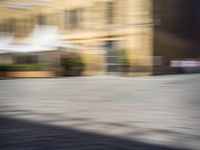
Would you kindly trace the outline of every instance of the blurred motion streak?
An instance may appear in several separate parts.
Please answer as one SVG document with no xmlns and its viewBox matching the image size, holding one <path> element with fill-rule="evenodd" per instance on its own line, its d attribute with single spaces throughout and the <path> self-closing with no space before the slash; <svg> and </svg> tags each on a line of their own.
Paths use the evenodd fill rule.
<svg viewBox="0 0 200 150">
<path fill-rule="evenodd" d="M 7 70 L 14 70 L 9 64 L 51 64 L 50 70 L 57 75 L 75 74 L 80 75 L 115 74 L 120 74 L 133 76 L 136 75 L 153 75 L 199 72 L 199 66 L 193 67 L 192 71 L 188 71 L 187 67 L 171 67 L 172 61 L 184 61 L 188 60 L 198 61 L 200 53 L 199 48 L 199 14 L 198 10 L 200 6 L 198 0 L 120 0 L 68 0 L 4 0 L 0 2 L 0 28 L 1 34 L 0 43 L 0 54 L 1 72 Z M 68 53 L 74 53 L 79 56 L 84 67 L 78 70 L 74 69 L 75 64 L 77 60 L 73 58 L 73 73 L 69 73 L 61 64 L 63 56 Z M 33 35 L 32 42 L 27 42 Z M 31 71 L 38 71 L 36 68 Z"/>
<path fill-rule="evenodd" d="M 200 0 L 0 0 L 0 79 L 6 79 L 0 81 L 0 126 L 0 150 L 15 149 L 32 149 L 32 140 L 37 145 L 35 149 L 51 149 L 59 147 L 66 149 L 72 145 L 72 150 L 79 149 L 84 145 L 86 150 L 91 149 L 105 149 L 110 150 L 114 149 L 153 150 L 173 150 L 169 146 L 173 147 L 192 148 L 196 150 L 200 150 L 200 98 L 199 88 L 200 84 L 200 48 Z M 50 79 L 28 79 L 6 80 L 12 78 L 52 78 Z M 93 76 L 91 77 L 65 78 L 75 76 Z M 129 78 L 137 76 L 145 76 L 147 77 Z"/>
</svg>

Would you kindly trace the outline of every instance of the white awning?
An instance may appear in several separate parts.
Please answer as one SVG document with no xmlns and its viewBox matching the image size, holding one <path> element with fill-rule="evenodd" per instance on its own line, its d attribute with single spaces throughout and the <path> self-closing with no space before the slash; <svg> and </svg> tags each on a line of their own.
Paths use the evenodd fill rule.
<svg viewBox="0 0 200 150">
<path fill-rule="evenodd" d="M 17 44 L 7 45 L 7 47 L 5 48 L 7 51 L 16 52 L 26 52 L 24 53 L 32 52 L 53 51 L 58 50 L 61 48 L 65 49 L 74 50 L 80 49 L 80 47 L 72 44 L 66 44 L 60 39 L 60 35 L 58 29 L 58 27 L 54 26 L 49 26 L 45 25 L 39 26 L 38 24 L 35 28 L 25 41 L 24 44 Z"/>
<path fill-rule="evenodd" d="M 10 44 L 11 46 L 11 44 L 13 40 L 13 36 L 11 35 L 6 35 L 8 36 L 4 35 L 6 36 L 2 35 L 0 37 L 0 53 L 8 53 L 9 52 L 8 48 Z"/>
<path fill-rule="evenodd" d="M 81 47 L 76 45 L 70 44 L 59 44 L 58 47 L 66 49 L 77 50 L 81 49 Z"/>
<path fill-rule="evenodd" d="M 26 39 L 26 44 L 33 45 L 38 45 L 47 47 L 60 48 L 70 49 L 74 50 L 79 49 L 81 48 L 79 46 L 67 43 L 67 44 L 62 41 L 60 37 L 59 31 L 57 26 L 40 25 L 41 26 L 37 25 L 34 30 L 27 40 Z"/>
<path fill-rule="evenodd" d="M 21 52 L 25 53 L 32 52 L 47 51 L 50 51 L 57 50 L 56 48 L 52 47 L 43 46 L 37 45 L 25 45 L 19 44 L 21 45 L 16 44 L 12 44 L 12 45 L 7 46 L 5 50 L 9 52 L 16 53 Z"/>
<path fill-rule="evenodd" d="M 41 25 L 37 25 L 29 36 L 25 42 L 25 44 L 30 45 L 35 45 L 52 46 L 56 46 L 61 43 L 60 42 L 58 28 L 55 26 Z"/>
</svg>

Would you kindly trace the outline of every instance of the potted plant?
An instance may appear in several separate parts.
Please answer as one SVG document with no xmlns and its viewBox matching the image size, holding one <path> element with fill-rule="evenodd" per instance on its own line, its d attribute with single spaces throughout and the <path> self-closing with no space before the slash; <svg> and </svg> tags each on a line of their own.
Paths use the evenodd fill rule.
<svg viewBox="0 0 200 150">
<path fill-rule="evenodd" d="M 121 72 L 124 73 L 129 73 L 130 72 L 130 68 L 131 66 L 129 61 L 125 50 L 122 50 L 119 60 L 119 61 L 121 65 Z"/>
<path fill-rule="evenodd" d="M 70 53 L 64 56 L 63 57 L 61 62 L 62 66 L 64 69 L 64 75 L 67 76 L 78 76 L 82 75 L 83 72 L 85 67 L 85 64 L 82 59 L 80 55 L 75 53 Z"/>
</svg>

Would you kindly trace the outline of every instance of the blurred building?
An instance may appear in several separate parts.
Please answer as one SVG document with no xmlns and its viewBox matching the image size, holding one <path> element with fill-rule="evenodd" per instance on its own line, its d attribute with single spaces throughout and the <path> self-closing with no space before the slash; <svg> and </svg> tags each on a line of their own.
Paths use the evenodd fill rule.
<svg viewBox="0 0 200 150">
<path fill-rule="evenodd" d="M 169 66 L 172 60 L 187 60 L 187 59 L 191 60 L 193 59 L 198 60 L 200 56 L 200 52 L 199 35 L 200 31 L 199 27 L 200 23 L 199 18 L 200 20 L 200 4 L 199 0 L 189 0 L 191 1 L 185 0 L 153 0 L 154 14 L 154 52 L 153 50 L 154 58 L 154 66 L 155 70 L 161 66 Z"/>
<path fill-rule="evenodd" d="M 188 0 L 2 0 L 0 3 L 0 31 L 5 32 L 14 33 L 16 43 L 23 41 L 28 36 L 35 26 L 36 24 L 43 25 L 53 25 L 58 26 L 60 31 L 62 34 L 62 40 L 70 43 L 79 45 L 84 48 L 81 51 L 83 57 L 87 65 L 86 74 L 103 74 L 109 72 L 120 72 L 121 60 L 122 55 L 124 55 L 130 64 L 129 71 L 133 73 L 152 74 L 153 72 L 153 66 L 169 65 L 170 60 L 186 56 L 189 50 L 194 50 L 198 49 L 198 38 L 196 44 L 192 38 L 196 35 L 187 35 L 189 27 L 192 31 L 193 26 L 188 27 L 190 21 L 184 18 L 191 18 L 188 16 L 189 6 L 186 2 Z"/>
<path fill-rule="evenodd" d="M 23 40 L 29 34 L 36 24 L 45 25 L 54 25 L 58 26 L 62 34 L 62 39 L 79 45 L 85 47 L 82 51 L 84 59 L 87 64 L 87 74 L 111 72 L 119 71 L 118 67 L 120 64 L 119 58 L 122 53 L 126 53 L 127 58 L 131 64 L 131 71 L 138 72 L 143 72 L 148 74 L 151 72 L 152 62 L 152 39 L 153 35 L 152 16 L 152 7 L 151 0 L 75 0 L 28 0 L 19 0 L 7 1 L 5 0 L 0 2 L 0 7 L 2 14 L 0 17 L 0 30 L 4 32 L 10 32 L 15 34 L 17 42 Z"/>
</svg>

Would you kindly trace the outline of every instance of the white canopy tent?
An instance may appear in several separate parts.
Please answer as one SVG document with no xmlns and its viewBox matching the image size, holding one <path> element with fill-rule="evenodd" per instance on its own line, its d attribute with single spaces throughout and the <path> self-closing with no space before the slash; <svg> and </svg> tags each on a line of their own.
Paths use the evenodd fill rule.
<svg viewBox="0 0 200 150">
<path fill-rule="evenodd" d="M 8 51 L 9 53 L 8 48 L 11 44 L 13 40 L 13 36 L 11 35 L 0 35 L 0 54 L 4 53 L 8 53 Z"/>
<path fill-rule="evenodd" d="M 58 50 L 61 48 L 65 49 L 76 50 L 80 49 L 80 47 L 75 45 L 70 44 L 66 44 L 60 39 L 60 35 L 57 27 L 55 26 L 51 26 L 43 25 L 41 26 L 37 25 L 33 31 L 25 41 L 23 44 L 11 44 L 12 39 L 9 40 L 11 40 L 10 42 L 7 38 L 7 44 L 3 44 L 5 45 L 1 47 L 1 44 L 0 46 L 0 50 L 4 51 L 5 52 L 12 52 L 17 53 L 22 52 L 26 53 L 31 52 L 53 51 Z M 1 38 L 0 40 L 1 42 Z"/>
<path fill-rule="evenodd" d="M 43 26 L 36 26 L 34 30 L 25 43 L 32 46 L 34 45 L 38 48 L 34 51 L 40 50 L 38 49 L 43 48 L 43 51 L 49 50 L 47 51 L 53 50 L 57 50 L 58 48 L 62 48 L 74 50 L 80 49 L 80 47 L 72 44 L 67 43 L 67 44 L 63 42 L 60 38 L 60 36 L 58 28 L 59 27 L 53 26 L 41 25 Z"/>
</svg>

